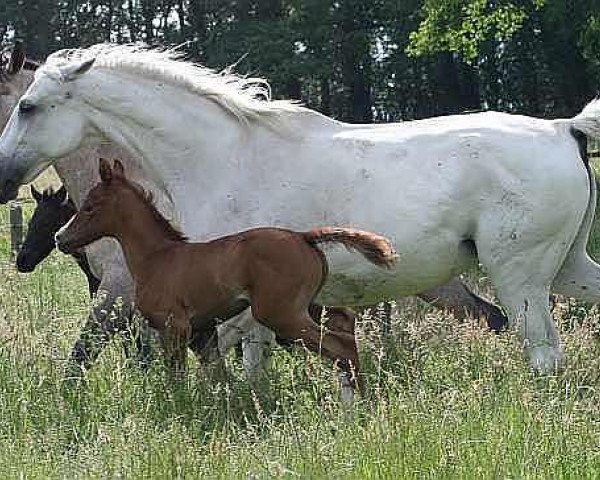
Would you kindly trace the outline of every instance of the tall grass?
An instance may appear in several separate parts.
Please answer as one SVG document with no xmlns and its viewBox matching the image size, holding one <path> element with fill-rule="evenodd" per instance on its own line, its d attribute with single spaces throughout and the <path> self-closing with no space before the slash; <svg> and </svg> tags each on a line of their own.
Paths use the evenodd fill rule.
<svg viewBox="0 0 600 480">
<path fill-rule="evenodd" d="M 0 478 L 328 478 L 359 478 L 600 478 L 600 315 L 595 308 L 571 302 L 558 303 L 554 312 L 562 331 L 568 360 L 565 370 L 558 376 L 535 377 L 529 370 L 515 336 L 509 333 L 497 337 L 476 324 L 462 324 L 411 299 L 397 304 L 389 335 L 381 336 L 377 325 L 368 314 L 361 323 L 360 348 L 369 393 L 347 409 L 338 402 L 338 388 L 330 365 L 302 352 L 275 351 L 269 380 L 257 391 L 250 390 L 235 356 L 228 359 L 230 378 L 220 381 L 197 374 L 192 360 L 187 380 L 181 384 L 171 383 L 158 360 L 144 373 L 124 358 L 117 339 L 79 385 L 63 382 L 69 352 L 90 305 L 83 277 L 68 257 L 55 254 L 33 274 L 19 275 L 10 264 L 7 232 L 1 231 L 0 242 Z M 0 225 L 7 225 L 7 211 L 0 208 Z"/>
</svg>

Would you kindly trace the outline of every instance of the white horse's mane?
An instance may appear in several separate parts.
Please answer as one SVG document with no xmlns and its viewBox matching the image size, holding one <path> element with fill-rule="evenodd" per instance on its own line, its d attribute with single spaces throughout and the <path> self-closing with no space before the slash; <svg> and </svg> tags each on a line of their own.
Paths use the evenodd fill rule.
<svg viewBox="0 0 600 480">
<path fill-rule="evenodd" d="M 67 49 L 58 51 L 50 55 L 36 74 L 41 75 L 46 74 L 60 81 L 67 80 L 64 72 L 68 71 L 68 67 L 95 58 L 94 68 L 102 68 L 128 72 L 168 83 L 185 89 L 213 101 L 241 122 L 246 123 L 251 120 L 263 121 L 276 126 L 277 121 L 283 113 L 315 113 L 293 101 L 281 100 L 272 101 L 269 83 L 261 78 L 248 78 L 233 74 L 229 68 L 219 72 L 206 67 L 183 60 L 181 51 L 175 48 L 165 49 L 151 48 L 145 45 L 130 45 L 98 44 L 84 49 Z"/>
</svg>

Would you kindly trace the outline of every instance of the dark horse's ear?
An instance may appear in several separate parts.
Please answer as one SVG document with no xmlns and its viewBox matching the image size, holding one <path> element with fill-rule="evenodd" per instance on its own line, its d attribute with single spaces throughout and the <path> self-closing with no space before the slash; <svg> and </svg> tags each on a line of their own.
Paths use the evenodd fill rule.
<svg viewBox="0 0 600 480">
<path fill-rule="evenodd" d="M 64 185 L 55 193 L 55 197 L 62 205 L 67 199 L 67 192 L 65 186 Z"/>
<path fill-rule="evenodd" d="M 100 158 L 99 163 L 99 172 L 101 180 L 104 183 L 110 183 L 112 179 L 112 170 L 109 161 L 103 158 Z"/>
<path fill-rule="evenodd" d="M 36 188 L 32 185 L 31 184 L 30 189 L 31 194 L 35 201 L 39 203 L 40 202 L 42 198 L 42 194 L 36 190 Z"/>
<path fill-rule="evenodd" d="M 124 179 L 125 177 L 124 167 L 122 163 L 119 159 L 115 159 L 114 161 L 113 170 L 113 174 L 115 178 L 119 178 Z"/>
<path fill-rule="evenodd" d="M 11 56 L 7 70 L 7 73 L 11 75 L 17 74 L 23 66 L 25 62 L 25 49 L 24 45 L 22 41 L 16 41 Z"/>
</svg>

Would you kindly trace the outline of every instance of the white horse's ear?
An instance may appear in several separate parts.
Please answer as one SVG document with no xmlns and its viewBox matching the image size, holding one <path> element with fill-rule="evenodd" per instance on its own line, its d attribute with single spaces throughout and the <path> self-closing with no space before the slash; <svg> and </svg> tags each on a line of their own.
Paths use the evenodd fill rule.
<svg viewBox="0 0 600 480">
<path fill-rule="evenodd" d="M 66 81 L 71 81 L 84 74 L 90 70 L 95 62 L 96 58 L 91 58 L 81 63 L 67 67 L 63 68 L 63 76 Z"/>
</svg>

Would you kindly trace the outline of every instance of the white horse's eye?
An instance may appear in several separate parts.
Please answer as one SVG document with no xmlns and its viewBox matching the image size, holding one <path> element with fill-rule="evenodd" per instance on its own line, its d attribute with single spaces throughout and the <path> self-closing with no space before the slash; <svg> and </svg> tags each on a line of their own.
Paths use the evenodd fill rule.
<svg viewBox="0 0 600 480">
<path fill-rule="evenodd" d="M 28 101 L 24 100 L 22 100 L 19 104 L 19 112 L 22 113 L 29 113 L 36 109 L 36 105 Z"/>
</svg>

